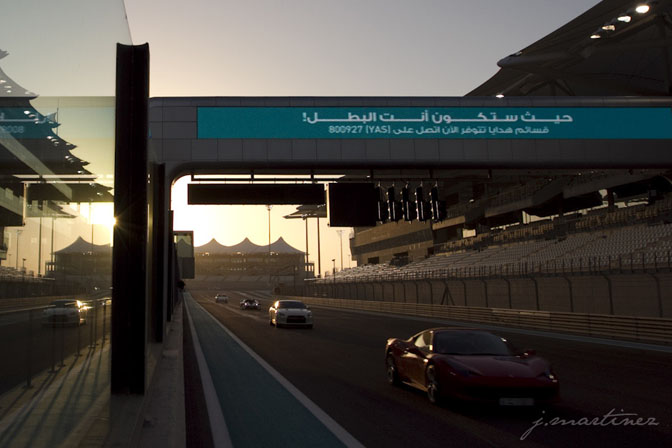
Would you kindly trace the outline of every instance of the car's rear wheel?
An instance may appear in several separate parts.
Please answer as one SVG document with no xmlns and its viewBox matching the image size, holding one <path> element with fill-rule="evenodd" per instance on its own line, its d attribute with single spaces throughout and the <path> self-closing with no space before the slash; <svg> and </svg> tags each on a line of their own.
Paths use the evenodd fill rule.
<svg viewBox="0 0 672 448">
<path fill-rule="evenodd" d="M 426 382 L 427 394 L 429 401 L 433 404 L 437 404 L 440 402 L 440 398 L 439 385 L 436 372 L 436 367 L 433 365 L 428 365 L 426 372 Z"/>
<path fill-rule="evenodd" d="M 392 385 L 399 385 L 400 382 L 395 362 L 393 356 L 389 353 L 386 358 L 386 370 L 387 382 Z"/>
</svg>

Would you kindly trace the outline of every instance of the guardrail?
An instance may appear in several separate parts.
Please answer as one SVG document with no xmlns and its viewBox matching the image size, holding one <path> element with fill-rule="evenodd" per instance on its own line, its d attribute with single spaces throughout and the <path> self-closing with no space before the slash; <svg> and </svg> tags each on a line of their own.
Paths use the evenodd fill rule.
<svg viewBox="0 0 672 448">
<path fill-rule="evenodd" d="M 672 319 L 621 316 L 594 314 L 555 312 L 474 307 L 469 307 L 393 302 L 371 301 L 306 297 L 286 297 L 299 300 L 309 304 L 337 308 L 437 318 L 441 319 L 483 323 L 519 328 L 523 328 L 605 338 L 630 340 L 640 342 L 671 345 L 672 341 Z"/>
<path fill-rule="evenodd" d="M 48 306 L 52 302 L 56 300 L 73 298 L 72 294 L 63 296 L 45 296 L 39 297 L 17 298 L 8 298 L 0 300 L 0 313 L 9 312 L 31 308 Z"/>
<path fill-rule="evenodd" d="M 24 310 L 32 308 L 45 307 L 49 306 L 54 300 L 67 299 L 78 300 L 86 302 L 102 299 L 109 299 L 111 296 L 111 291 L 105 290 L 95 294 L 83 295 L 85 294 L 73 294 L 57 296 L 44 296 L 20 298 L 12 298 L 0 299 L 0 314 Z"/>
</svg>

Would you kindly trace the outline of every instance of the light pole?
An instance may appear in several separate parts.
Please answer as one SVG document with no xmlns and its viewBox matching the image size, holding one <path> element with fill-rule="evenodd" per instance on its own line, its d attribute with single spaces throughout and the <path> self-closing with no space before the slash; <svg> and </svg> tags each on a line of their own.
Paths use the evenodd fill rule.
<svg viewBox="0 0 672 448">
<path fill-rule="evenodd" d="M 41 260 L 42 252 L 42 213 L 39 218 L 39 224 L 38 245 L 38 277 L 41 276 L 41 266 L 42 258 Z"/>
<path fill-rule="evenodd" d="M 270 261 L 271 249 L 271 213 L 272 205 L 268 204 L 266 207 L 268 211 L 268 251 L 269 259 Z"/>
<path fill-rule="evenodd" d="M 54 256 L 54 236 L 55 222 L 55 218 L 56 217 L 52 216 L 51 235 L 51 255 L 50 260 L 52 264 L 52 268 L 53 270 Z"/>
<path fill-rule="evenodd" d="M 271 213 L 272 205 L 268 204 L 266 207 L 268 211 L 268 263 L 269 283 L 269 287 L 271 284 L 271 230 Z"/>
<path fill-rule="evenodd" d="M 338 229 L 337 232 L 339 236 L 340 254 L 340 266 L 341 272 L 343 269 L 343 254 L 342 237 L 344 230 L 342 229 Z"/>
<path fill-rule="evenodd" d="M 268 254 L 270 257 L 271 253 L 271 209 L 274 207 L 270 204 L 266 206 L 266 210 L 268 210 Z"/>
<path fill-rule="evenodd" d="M 17 272 L 19 268 L 18 262 L 19 258 L 19 238 L 22 232 L 22 230 L 18 229 L 16 231 L 16 268 Z"/>
<path fill-rule="evenodd" d="M 92 254 L 94 251 L 94 231 L 93 214 L 92 209 L 93 207 L 92 202 L 89 202 L 89 219 L 91 226 L 91 248 Z"/>
<path fill-rule="evenodd" d="M 304 215 L 303 218 L 305 222 L 305 235 L 306 245 L 305 258 L 305 262 L 304 273 L 306 272 L 308 268 L 309 258 L 309 247 L 308 242 L 309 244 L 308 233 L 308 220 L 307 215 Z"/>
<path fill-rule="evenodd" d="M 319 216 L 316 216 L 317 226 L 317 240 L 318 254 L 317 258 L 318 264 L 318 278 L 321 278 L 321 262 L 320 241 L 320 233 L 319 220 Z"/>
</svg>

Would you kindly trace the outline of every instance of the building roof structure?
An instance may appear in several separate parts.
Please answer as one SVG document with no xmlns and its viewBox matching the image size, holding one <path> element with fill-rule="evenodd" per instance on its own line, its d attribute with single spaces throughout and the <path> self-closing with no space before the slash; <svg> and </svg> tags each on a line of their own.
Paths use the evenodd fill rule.
<svg viewBox="0 0 672 448">
<path fill-rule="evenodd" d="M 637 2 L 630 0 L 604 0 L 583 14 L 536 42 L 521 50 L 498 61 L 499 72 L 487 81 L 467 94 L 467 96 L 623 96 L 670 96 L 672 92 L 672 0 Z"/>
<path fill-rule="evenodd" d="M 3 178 L 0 187 L 6 197 L 13 196 L 14 202 L 20 202 L 24 184 L 29 184 L 26 201 L 85 202 L 113 202 L 112 189 L 95 182 L 97 176 L 85 168 L 89 163 L 71 153 L 77 146 L 59 137 L 57 130 L 60 124 L 56 113 L 42 114 L 30 103 L 39 96 L 16 83 L 0 66 L 0 174 Z M 21 215 L 20 210 L 11 204 L 0 204 L 1 207 L 16 215 Z M 3 220 L 0 215 L 0 225 L 20 225 L 15 220 Z M 0 61 L 10 55 L 7 51 L 0 49 Z"/>
<path fill-rule="evenodd" d="M 57 255 L 74 254 L 111 254 L 112 248 L 110 244 L 96 245 L 86 241 L 82 237 L 78 237 L 75 241 L 68 246 L 60 250 L 53 252 Z"/>
<path fill-rule="evenodd" d="M 207 253 L 211 255 L 234 254 L 238 253 L 243 254 L 264 254 L 269 252 L 269 245 L 258 245 L 246 238 L 241 242 L 231 246 L 222 245 L 214 239 L 205 244 L 194 248 L 196 254 L 203 254 Z M 276 241 L 271 244 L 270 251 L 277 254 L 304 254 L 304 252 L 297 249 L 288 244 L 281 236 Z"/>
</svg>

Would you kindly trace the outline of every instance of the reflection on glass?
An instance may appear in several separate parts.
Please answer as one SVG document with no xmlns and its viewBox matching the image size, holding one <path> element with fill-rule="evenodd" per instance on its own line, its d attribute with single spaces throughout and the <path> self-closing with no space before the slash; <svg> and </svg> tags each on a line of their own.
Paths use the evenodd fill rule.
<svg viewBox="0 0 672 448">
<path fill-rule="evenodd" d="M 39 98 L 7 75 L 0 66 L 0 196 L 0 227 L 2 231 L 0 263 L 4 275 L 31 286 L 15 287 L 3 293 L 5 297 L 16 297 L 90 292 L 95 288 L 109 288 L 111 262 L 100 263 L 99 257 L 111 257 L 112 194 L 114 151 L 114 99 L 110 97 L 65 97 Z M 0 61 L 9 55 L 6 51 L 0 51 Z"/>
<path fill-rule="evenodd" d="M 48 2 L 38 0 L 4 3 L 0 19 L 0 186 L 0 338 L 11 343 L 0 344 L 0 359 L 12 361 L 0 364 L 0 422 L 0 446 L 60 446 L 90 409 L 94 401 L 109 388 L 109 338 L 111 307 L 110 296 L 112 248 L 114 165 L 114 106 L 116 43 L 131 44 L 123 0 Z M 56 378 L 64 380 L 57 393 L 67 393 L 68 399 L 39 400 Z M 80 304 L 71 315 L 58 308 L 62 302 Z M 83 361 L 99 355 L 94 371 L 87 371 Z M 69 381 L 68 374 L 82 368 L 75 381 Z M 8 404 L 23 417 L 13 420 Z"/>
</svg>

